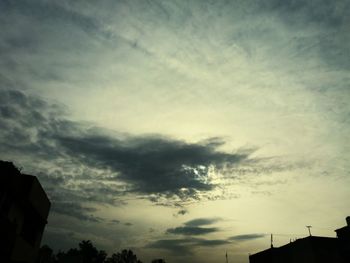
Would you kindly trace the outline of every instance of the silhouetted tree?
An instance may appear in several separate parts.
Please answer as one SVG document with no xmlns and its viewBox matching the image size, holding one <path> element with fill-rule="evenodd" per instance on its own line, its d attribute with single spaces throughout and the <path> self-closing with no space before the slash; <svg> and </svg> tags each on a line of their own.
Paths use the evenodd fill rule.
<svg viewBox="0 0 350 263">
<path fill-rule="evenodd" d="M 136 255 L 134 254 L 133 254 L 132 250 L 122 250 L 122 251 L 117 253 L 117 254 L 114 253 L 111 257 L 106 260 L 106 263 L 143 263 L 139 260 L 138 260 Z"/>
<path fill-rule="evenodd" d="M 105 251 L 98 251 L 92 244 L 90 240 L 86 241 L 82 241 L 81 243 L 79 243 L 80 252 L 82 257 L 82 262 L 85 263 L 102 263 L 104 262 L 107 255 Z"/>
<path fill-rule="evenodd" d="M 78 244 L 78 248 L 70 248 L 67 252 L 59 251 L 55 256 L 52 249 L 49 246 L 45 245 L 40 248 L 38 256 L 36 263 L 142 263 L 133 252 L 132 250 L 123 250 L 117 253 L 112 254 L 112 256 L 107 258 L 106 252 L 102 250 L 98 250 L 92 243 L 90 240 L 83 240 Z M 152 261 L 152 263 L 165 263 L 164 259 L 157 259 Z"/>
<path fill-rule="evenodd" d="M 58 263 L 104 263 L 107 255 L 103 250 L 99 251 L 94 247 L 90 240 L 86 241 L 83 241 L 79 243 L 79 249 L 69 249 L 66 253 L 62 252 L 58 252 L 57 257 L 57 259 Z"/>
<path fill-rule="evenodd" d="M 53 254 L 53 250 L 47 245 L 43 245 L 39 250 L 38 254 L 37 263 L 55 263 L 56 261 L 55 255 Z"/>
<path fill-rule="evenodd" d="M 67 251 L 68 252 L 63 252 L 59 251 L 57 254 L 57 257 L 58 263 L 82 263 L 82 256 L 79 250 L 75 248 L 72 249 L 72 248 Z"/>
<path fill-rule="evenodd" d="M 154 261 L 153 259 L 151 263 L 166 263 L 165 260 L 161 259 L 154 259 Z"/>
</svg>

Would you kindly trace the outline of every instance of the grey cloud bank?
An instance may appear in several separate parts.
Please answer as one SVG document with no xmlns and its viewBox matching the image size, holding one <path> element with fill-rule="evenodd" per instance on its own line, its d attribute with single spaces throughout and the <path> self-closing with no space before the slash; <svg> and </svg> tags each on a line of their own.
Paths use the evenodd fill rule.
<svg viewBox="0 0 350 263">
<path fill-rule="evenodd" d="M 175 254 L 177 253 L 184 256 L 185 255 L 189 255 L 193 253 L 192 250 L 196 247 L 213 247 L 223 245 L 231 243 L 230 242 L 226 240 L 222 240 L 212 239 L 212 240 L 197 238 L 186 238 L 182 239 L 161 239 L 147 245 L 147 248 L 151 248 L 162 249 L 167 250 Z"/>
<path fill-rule="evenodd" d="M 195 219 L 185 222 L 185 225 L 188 226 L 197 226 L 210 225 L 221 221 L 223 219 L 216 217 L 214 218 L 199 218 Z"/>
<path fill-rule="evenodd" d="M 198 227 L 194 227 L 184 226 L 186 227 L 181 227 L 171 228 L 166 231 L 168 233 L 173 234 L 192 235 L 202 235 L 211 233 L 216 232 L 220 229 L 212 227 L 206 228 Z"/>
<path fill-rule="evenodd" d="M 243 235 L 239 235 L 230 237 L 229 240 L 236 241 L 245 241 L 261 238 L 266 236 L 266 234 L 245 234 Z"/>
<path fill-rule="evenodd" d="M 56 212 L 67 213 L 80 219 L 96 220 L 89 216 L 83 215 L 83 211 L 90 212 L 91 210 L 66 201 L 69 200 L 108 203 L 118 205 L 118 198 L 127 193 L 132 193 L 149 195 L 150 200 L 155 201 L 163 195 L 169 198 L 175 196 L 181 200 L 197 199 L 200 192 L 209 192 L 215 189 L 216 185 L 210 181 L 210 169 L 216 172 L 231 166 L 238 166 L 243 163 L 255 163 L 254 159 L 250 159 L 248 151 L 233 153 L 226 153 L 215 150 L 224 143 L 216 139 L 207 140 L 202 143 L 188 143 L 156 135 L 148 136 L 138 136 L 124 135 L 119 138 L 103 134 L 103 129 L 96 128 L 90 129 L 83 124 L 66 120 L 59 106 L 49 104 L 40 99 L 26 95 L 22 92 L 13 90 L 0 90 L 1 96 L 1 103 L 0 112 L 1 116 L 0 125 L 3 129 L 0 138 L 3 147 L 9 155 L 20 156 L 20 159 L 38 160 L 44 160 L 49 167 L 38 175 L 52 192 L 51 197 L 61 203 L 53 206 Z M 188 222 L 187 226 L 204 225 L 218 221 L 218 219 L 200 219 L 196 221 Z M 76 186 L 68 190 L 64 186 L 72 181 Z M 124 183 L 123 187 L 117 187 L 114 182 Z M 58 201 L 64 194 L 68 200 Z M 33 162 L 30 167 L 35 166 Z M 41 164 L 36 164 L 43 168 Z"/>
</svg>

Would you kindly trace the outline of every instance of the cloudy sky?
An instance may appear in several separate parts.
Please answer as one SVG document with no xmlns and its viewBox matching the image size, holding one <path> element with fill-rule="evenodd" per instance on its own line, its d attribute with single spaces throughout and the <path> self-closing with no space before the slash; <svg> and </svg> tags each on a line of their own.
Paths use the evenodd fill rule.
<svg viewBox="0 0 350 263">
<path fill-rule="evenodd" d="M 25 172 L 37 175 L 52 201 L 52 207 L 43 241 L 57 250 L 73 247 L 82 239 L 90 239 L 98 247 L 110 253 L 131 247 L 144 262 L 163 256 L 168 262 L 224 262 L 226 250 L 233 262 L 248 263 L 248 255 L 269 247 L 269 233 L 275 233 L 275 245 L 282 245 L 292 239 L 308 235 L 305 225 L 312 225 L 313 235 L 334 236 L 334 229 L 343 226 L 345 216 L 349 215 L 350 159 L 350 0 L 270 0 L 264 1 L 242 0 L 184 0 L 78 1 L 2 0 L 0 7 L 0 159 L 12 161 Z"/>
</svg>

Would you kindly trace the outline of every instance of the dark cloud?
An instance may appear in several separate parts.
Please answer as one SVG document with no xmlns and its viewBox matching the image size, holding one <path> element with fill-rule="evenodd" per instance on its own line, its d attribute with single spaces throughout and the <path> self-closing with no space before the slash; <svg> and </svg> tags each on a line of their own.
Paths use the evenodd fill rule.
<svg viewBox="0 0 350 263">
<path fill-rule="evenodd" d="M 100 27 L 96 19 L 77 12 L 68 5 L 60 5 L 57 3 L 37 0 L 31 1 L 23 0 L 15 1 L 5 1 L 0 2 L 0 8 L 8 13 L 17 13 L 37 20 L 41 22 L 45 21 L 50 24 L 60 22 L 71 25 L 76 26 L 80 28 L 88 33 L 99 31 Z M 14 39 L 9 43 L 13 46 L 24 46 L 26 45 L 23 41 Z"/>
<path fill-rule="evenodd" d="M 61 158 L 70 158 L 72 162 L 92 168 L 107 170 L 116 175 L 114 179 L 124 182 L 130 186 L 129 192 L 134 192 L 144 194 L 161 194 L 170 196 L 175 195 L 182 200 L 189 198 L 196 198 L 198 191 L 209 191 L 215 188 L 215 184 L 211 183 L 208 177 L 209 168 L 220 170 L 227 166 L 232 166 L 249 161 L 249 152 L 225 153 L 216 150 L 221 144 L 210 141 L 199 143 L 189 143 L 160 136 L 126 136 L 119 138 L 99 134 L 98 129 L 93 131 L 87 129 L 80 124 L 68 121 L 63 118 L 56 105 L 50 105 L 39 99 L 27 96 L 17 91 L 2 91 L 2 105 L 1 112 L 4 117 L 0 122 L 1 125 L 7 128 L 0 135 L 6 148 L 33 155 L 50 160 Z M 112 190 L 110 186 L 94 184 L 94 188 L 104 195 L 118 195 L 118 190 Z"/>
<path fill-rule="evenodd" d="M 174 253 L 178 253 L 184 255 L 186 255 L 191 254 L 191 250 L 189 246 L 185 246 L 189 243 L 187 240 L 183 239 L 179 240 L 173 239 L 161 239 L 163 240 L 158 240 L 150 243 L 145 247 L 147 248 L 162 249 L 167 250 Z"/>
<path fill-rule="evenodd" d="M 70 121 L 65 118 L 65 112 L 61 106 L 48 103 L 37 97 L 29 96 L 20 91 L 0 89 L 0 124 L 2 128 L 0 134 L 0 142 L 8 160 L 12 155 L 16 157 L 15 161 L 27 171 L 31 171 L 39 177 L 53 202 L 53 210 L 57 213 L 69 215 L 83 220 L 98 221 L 97 217 L 90 216 L 96 211 L 83 207 L 82 202 L 107 203 L 113 205 L 120 205 L 124 203 L 122 196 L 126 193 L 133 193 L 140 194 L 159 204 L 164 204 L 175 197 L 179 200 L 172 204 L 182 207 L 178 202 L 189 200 L 200 200 L 200 193 L 209 192 L 217 186 L 209 180 L 209 169 L 220 170 L 243 163 L 254 162 L 249 157 L 250 152 L 244 151 L 233 153 L 225 153 L 217 150 L 224 142 L 216 138 L 197 143 L 190 143 L 161 136 L 133 136 L 129 135 L 117 136 L 109 136 L 101 129 L 97 128 L 91 129 L 80 123 Z M 168 230 L 173 233 L 196 234 L 214 231 L 214 229 L 191 228 L 196 222 L 189 223 L 185 227 Z M 201 219 L 202 224 L 214 223 L 216 219 Z M 180 214 L 186 214 L 184 208 Z"/>
<path fill-rule="evenodd" d="M 177 227 L 175 228 L 171 228 L 167 229 L 166 233 L 170 234 L 183 235 L 190 235 L 188 236 L 195 235 L 203 235 L 213 233 L 218 231 L 221 229 L 214 227 L 202 227 L 200 226 L 206 225 L 210 225 L 222 220 L 221 218 L 197 218 L 199 219 L 194 219 L 184 223 L 184 226 Z"/>
<path fill-rule="evenodd" d="M 249 153 L 233 153 L 231 154 L 217 151 L 215 146 L 211 144 L 191 144 L 176 140 L 156 136 L 140 137 L 130 137 L 123 140 L 104 136 L 94 135 L 90 135 L 75 137 L 62 136 L 60 133 L 54 140 L 73 157 L 78 158 L 88 166 L 103 168 L 107 168 L 119 174 L 118 179 L 133 185 L 133 192 L 150 194 L 157 193 L 176 195 L 184 200 L 189 197 L 194 197 L 197 191 L 210 191 L 216 186 L 208 180 L 208 172 L 210 168 L 221 169 L 228 165 L 235 165 L 247 161 L 249 157 Z"/>
<path fill-rule="evenodd" d="M 341 0 L 339 1 L 315 0 L 308 1 L 296 0 L 288 0 L 284 1 L 276 0 L 271 0 L 262 4 L 265 8 L 267 10 L 280 13 L 282 18 L 292 24 L 303 23 L 314 23 L 318 25 L 326 25 L 332 27 L 336 27 L 343 23 L 345 17 L 349 15 L 343 8 L 349 7 L 349 1 L 345 1 Z"/>
<path fill-rule="evenodd" d="M 250 161 L 249 156 L 250 152 L 223 153 L 216 149 L 224 143 L 217 140 L 210 140 L 198 143 L 189 143 L 160 136 L 126 136 L 119 138 L 105 135 L 97 129 L 93 130 L 86 129 L 83 125 L 65 120 L 57 105 L 50 105 L 39 99 L 27 96 L 18 91 L 2 91 L 2 113 L 4 117 L 0 123 L 5 128 L 0 135 L 4 146 L 12 151 L 23 152 L 43 158 L 47 160 L 68 159 L 72 166 L 81 166 L 110 171 L 108 172 L 114 175 L 115 180 L 125 182 L 129 187 L 126 191 L 150 195 L 157 194 L 153 198 L 155 202 L 160 194 L 167 197 L 176 196 L 182 200 L 190 198 L 196 199 L 199 191 L 211 191 L 217 186 L 209 180 L 209 169 L 221 170 L 228 166 L 233 166 Z M 85 190 L 89 192 L 94 191 L 100 194 L 94 196 L 116 196 L 121 194 L 120 190 L 113 189 L 111 185 L 96 184 L 84 185 Z M 114 178 L 109 176 L 110 181 Z M 85 179 L 90 179 L 86 175 Z"/>
<path fill-rule="evenodd" d="M 0 1 L 0 52 L 2 59 L 0 63 L 0 70 L 6 78 L 0 75 L 0 82 L 9 86 L 19 87 L 16 83 L 23 87 L 35 89 L 42 85 L 49 90 L 48 83 L 79 83 L 84 82 L 82 75 L 88 76 L 96 73 L 94 67 L 95 63 L 89 63 L 93 56 L 99 57 L 107 50 L 111 51 L 113 45 L 122 46 L 130 51 L 135 51 L 150 56 L 150 52 L 136 44 L 135 40 L 130 40 L 110 30 L 109 21 L 103 14 L 106 10 L 91 3 L 77 1 L 71 2 L 36 0 L 30 1 L 26 0 L 12 1 Z M 101 76 L 96 74 L 96 83 L 101 80 Z M 87 88 L 88 82 L 83 87 Z"/>
<path fill-rule="evenodd" d="M 197 239 L 196 241 L 196 245 L 199 246 L 203 246 L 210 247 L 223 245 L 228 244 L 230 244 L 230 241 L 225 239 L 215 239 L 211 240 L 203 239 Z"/>
<path fill-rule="evenodd" d="M 192 226 L 194 227 L 189 226 L 185 226 L 183 227 L 179 227 L 167 229 L 166 233 L 172 234 L 191 235 L 202 235 L 211 233 L 216 232 L 220 229 L 212 227 L 210 228 L 206 228 L 198 227 Z"/>
<path fill-rule="evenodd" d="M 147 245 L 146 248 L 151 248 L 162 249 L 167 250 L 175 254 L 178 254 L 187 255 L 191 254 L 193 249 L 197 247 L 214 247 L 227 244 L 231 244 L 229 240 L 221 239 L 211 239 L 213 240 L 208 239 L 194 238 L 185 238 L 183 239 L 163 239 L 152 242 Z"/>
<path fill-rule="evenodd" d="M 226 239 L 205 239 L 201 238 L 189 237 L 178 239 L 163 239 L 152 242 L 147 245 L 146 248 L 151 248 L 164 249 L 169 251 L 175 254 L 179 252 L 185 255 L 191 254 L 193 249 L 197 247 L 212 247 L 229 244 L 232 244 L 232 242 L 240 242 L 252 240 L 267 236 L 264 234 L 246 234 L 244 235 L 239 235 L 230 237 Z"/>
<path fill-rule="evenodd" d="M 178 211 L 177 214 L 178 215 L 184 215 L 188 213 L 188 210 L 184 209 L 182 209 Z"/>
<path fill-rule="evenodd" d="M 191 220 L 186 222 L 185 225 L 188 226 L 198 226 L 209 225 L 213 224 L 222 220 L 222 219 L 217 217 L 215 218 L 200 218 Z"/>
<path fill-rule="evenodd" d="M 0 71 L 7 77 L 0 76 L 0 83 L 10 87 L 35 89 L 42 85 L 48 90 L 51 83 L 57 82 L 62 83 L 66 82 L 81 81 L 81 74 L 86 74 L 90 74 L 92 70 L 86 58 L 86 53 L 93 54 L 98 47 L 94 46 L 93 42 L 108 40 L 111 34 L 105 26 L 101 25 L 97 17 L 87 15 L 79 6 L 78 2 L 72 3 L 57 1 L 28 0 L 10 1 L 0 1 L 0 22 L 1 26 L 0 35 L 0 52 L 2 59 L 0 62 Z M 84 68 L 80 74 L 72 73 L 72 69 Z M 75 52 L 74 56 L 68 53 L 71 51 Z M 81 67 L 82 63 L 86 66 Z M 35 61 L 41 61 L 37 64 Z"/>
<path fill-rule="evenodd" d="M 76 218 L 80 220 L 87 221 L 96 222 L 100 222 L 102 219 L 91 214 L 97 211 L 95 210 L 97 209 L 82 206 L 81 204 L 67 201 L 62 201 L 64 202 L 53 202 L 52 206 L 51 211 L 55 213 L 66 215 Z"/>
<path fill-rule="evenodd" d="M 350 7 L 350 1 L 346 0 L 326 1 L 328 0 L 313 0 L 309 1 L 295 0 L 282 1 L 276 0 L 272 0 L 265 3 L 265 10 L 270 13 L 276 14 L 288 27 L 299 30 L 308 28 L 317 34 L 313 36 L 305 37 L 298 37 L 296 40 L 296 51 L 301 53 L 300 55 L 306 56 L 312 52 L 316 52 L 316 56 L 324 60 L 330 67 L 342 69 L 350 69 L 350 50 L 349 45 L 345 44 L 349 41 L 350 36 L 349 31 L 350 16 L 348 11 Z M 311 44 L 309 39 L 312 39 Z M 301 51 L 306 50 L 306 52 Z"/>
<path fill-rule="evenodd" d="M 66 178 L 62 175 L 61 171 L 53 171 L 49 173 L 45 173 L 41 172 L 36 174 L 36 175 L 40 180 L 41 183 L 48 187 L 52 187 L 55 186 L 57 187 L 65 184 L 66 180 Z"/>
<path fill-rule="evenodd" d="M 52 248 L 56 251 L 63 250 L 68 250 L 77 246 L 77 244 L 82 240 L 78 238 L 77 238 L 75 233 L 72 231 L 67 231 L 66 229 L 58 228 L 52 228 L 51 226 L 47 226 L 44 231 L 43 238 L 44 243 L 42 244 L 49 244 L 51 248 Z"/>
<path fill-rule="evenodd" d="M 229 240 L 236 241 L 238 242 L 251 240 L 261 238 L 266 236 L 266 234 L 246 234 L 242 235 L 238 235 L 230 237 Z"/>
</svg>

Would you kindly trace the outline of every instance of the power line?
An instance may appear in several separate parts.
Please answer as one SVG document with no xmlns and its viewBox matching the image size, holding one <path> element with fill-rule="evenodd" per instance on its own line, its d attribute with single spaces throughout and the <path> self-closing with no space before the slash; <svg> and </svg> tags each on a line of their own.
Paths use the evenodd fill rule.
<svg viewBox="0 0 350 263">
<path fill-rule="evenodd" d="M 288 237 L 293 236 L 297 236 L 302 237 L 300 236 L 305 236 L 305 234 L 294 234 L 280 233 L 273 233 L 274 236 L 287 236 Z M 267 234 L 265 235 L 269 235 L 271 234 Z"/>
</svg>

